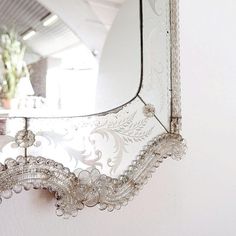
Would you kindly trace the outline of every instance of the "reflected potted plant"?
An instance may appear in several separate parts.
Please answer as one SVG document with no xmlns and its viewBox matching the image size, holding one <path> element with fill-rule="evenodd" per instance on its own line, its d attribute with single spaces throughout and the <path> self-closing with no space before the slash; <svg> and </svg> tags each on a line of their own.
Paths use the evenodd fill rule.
<svg viewBox="0 0 236 236">
<path fill-rule="evenodd" d="M 25 50 L 26 48 L 20 40 L 18 34 L 13 30 L 9 31 L 5 29 L 0 32 L 0 53 L 1 57 L 0 58 L 2 66 L 2 71 L 1 86 L 1 90 L 0 94 L 2 106 L 7 109 L 11 108 L 10 107 L 11 101 L 15 96 L 17 86 L 21 78 L 29 75 L 28 69 L 24 60 Z"/>
</svg>

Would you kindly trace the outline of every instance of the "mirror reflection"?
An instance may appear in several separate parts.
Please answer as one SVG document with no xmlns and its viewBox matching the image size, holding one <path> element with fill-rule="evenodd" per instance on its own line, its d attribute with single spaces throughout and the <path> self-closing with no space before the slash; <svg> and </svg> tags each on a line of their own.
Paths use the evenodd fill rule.
<svg viewBox="0 0 236 236">
<path fill-rule="evenodd" d="M 137 94 L 140 83 L 141 58 L 140 41 L 140 1 L 136 0 L 63 0 L 59 1 L 49 0 L 0 0 L 0 116 L 27 116 L 32 117 L 69 116 L 77 116 L 100 112 L 115 108 L 129 101 Z"/>
</svg>

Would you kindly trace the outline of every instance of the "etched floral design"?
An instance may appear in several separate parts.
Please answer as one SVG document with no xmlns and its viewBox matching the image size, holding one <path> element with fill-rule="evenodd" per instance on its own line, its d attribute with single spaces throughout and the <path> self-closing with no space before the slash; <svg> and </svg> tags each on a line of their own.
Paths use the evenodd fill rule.
<svg viewBox="0 0 236 236">
<path fill-rule="evenodd" d="M 90 136 L 97 134 L 106 139 L 112 138 L 114 142 L 114 153 L 115 154 L 107 159 L 107 163 L 110 168 L 110 173 L 115 174 L 121 163 L 124 153 L 127 152 L 127 145 L 133 144 L 142 141 L 150 135 L 153 129 L 153 127 L 146 129 L 147 122 L 146 118 L 140 121 L 135 121 L 136 112 L 131 115 L 122 119 L 119 119 L 115 121 L 106 122 L 99 125 L 91 132 Z M 92 141 L 96 142 L 95 140 Z"/>
<path fill-rule="evenodd" d="M 37 139 L 38 147 L 42 146 L 43 145 L 48 145 L 56 149 L 59 147 L 66 151 L 67 154 L 70 160 L 69 161 L 73 160 L 75 164 L 75 169 L 81 163 L 87 166 L 95 168 L 102 168 L 102 163 L 100 162 L 101 156 L 101 155 L 100 151 L 93 147 L 89 140 L 89 134 L 85 135 L 82 135 L 74 134 L 75 136 L 74 137 L 63 133 L 58 133 L 55 131 L 40 131 L 36 133 L 36 138 L 39 138 L 40 138 L 41 142 Z M 77 147 L 71 143 L 73 139 L 77 139 L 75 138 L 82 140 L 83 144 L 83 145 Z"/>
<path fill-rule="evenodd" d="M 74 163 L 76 168 L 83 164 L 89 167 L 101 169 L 106 165 L 110 168 L 110 173 L 114 175 L 121 164 L 125 154 L 127 154 L 129 145 L 133 145 L 142 141 L 149 137 L 152 134 L 153 126 L 148 126 L 148 120 L 146 119 L 138 120 L 136 111 L 135 113 L 116 119 L 106 119 L 96 123 L 91 127 L 87 126 L 70 129 L 60 133 L 52 130 L 50 131 L 40 131 L 36 132 L 37 142 L 41 145 L 48 145 L 54 148 L 63 148 L 70 159 Z M 72 142 L 72 140 L 76 140 L 76 142 Z"/>
</svg>

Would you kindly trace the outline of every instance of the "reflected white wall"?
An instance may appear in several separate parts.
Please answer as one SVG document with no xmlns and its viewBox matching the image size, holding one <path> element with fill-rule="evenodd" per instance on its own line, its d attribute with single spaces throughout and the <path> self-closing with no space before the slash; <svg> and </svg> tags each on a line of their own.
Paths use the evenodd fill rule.
<svg viewBox="0 0 236 236">
<path fill-rule="evenodd" d="M 61 62 L 55 66 L 49 67 L 47 74 L 46 83 L 46 92 L 47 102 L 48 107 L 55 110 L 59 109 L 59 113 L 66 116 L 87 114 L 95 110 L 96 89 L 97 81 L 97 61 L 92 54 L 84 44 L 80 44 L 52 55 L 52 58 L 55 58 Z"/>
</svg>

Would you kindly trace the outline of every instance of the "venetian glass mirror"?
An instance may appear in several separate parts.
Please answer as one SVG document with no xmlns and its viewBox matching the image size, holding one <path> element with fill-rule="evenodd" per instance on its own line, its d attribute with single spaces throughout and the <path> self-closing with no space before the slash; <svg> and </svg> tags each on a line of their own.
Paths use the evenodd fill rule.
<svg viewBox="0 0 236 236">
<path fill-rule="evenodd" d="M 23 189 L 46 189 L 54 193 L 57 201 L 56 215 L 67 217 L 74 216 L 85 206 L 93 206 L 98 205 L 101 210 L 107 209 L 111 211 L 124 205 L 140 190 L 147 180 L 164 159 L 168 157 L 180 159 L 184 153 L 185 144 L 179 133 L 181 128 L 178 38 L 178 9 L 177 0 L 53 0 L 0 0 L 0 97 L 1 101 L 0 114 L 0 156 L 2 164 L 0 166 L 0 184 L 1 198 L 10 198 L 14 192 L 18 193 Z"/>
</svg>

